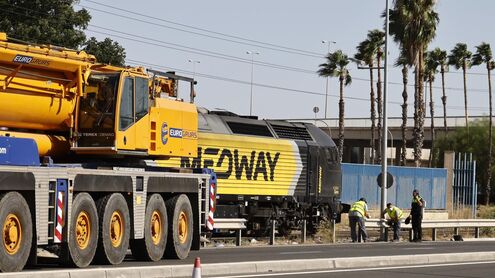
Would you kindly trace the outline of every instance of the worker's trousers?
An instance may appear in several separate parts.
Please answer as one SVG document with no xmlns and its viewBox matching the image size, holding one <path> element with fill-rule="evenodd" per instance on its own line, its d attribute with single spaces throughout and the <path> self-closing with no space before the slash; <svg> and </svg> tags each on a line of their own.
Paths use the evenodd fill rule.
<svg viewBox="0 0 495 278">
<path fill-rule="evenodd" d="M 413 241 L 421 241 L 422 239 L 422 215 L 412 215 L 412 223 L 413 237 Z"/>
<path fill-rule="evenodd" d="M 351 216 L 353 215 L 349 216 L 349 221 L 351 233 L 351 236 L 352 242 L 357 242 L 355 241 L 361 242 L 361 237 L 363 241 L 367 241 L 367 235 L 364 218 L 359 216 Z M 356 233 L 356 224 L 358 227 L 358 233 Z"/>
<path fill-rule="evenodd" d="M 401 224 L 399 219 L 398 221 L 391 221 L 391 223 L 390 223 L 393 230 L 393 240 L 399 240 L 400 238 L 400 228 Z"/>
</svg>

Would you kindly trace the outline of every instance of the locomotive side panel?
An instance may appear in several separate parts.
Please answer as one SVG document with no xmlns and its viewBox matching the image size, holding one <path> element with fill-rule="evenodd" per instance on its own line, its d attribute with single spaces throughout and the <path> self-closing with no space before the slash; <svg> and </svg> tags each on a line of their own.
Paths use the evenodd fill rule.
<svg viewBox="0 0 495 278">
<path fill-rule="evenodd" d="M 210 168 L 214 170 L 218 179 L 218 194 L 223 195 L 280 196 L 293 196 L 298 184 L 302 183 L 300 176 L 304 177 L 303 170 L 303 163 L 298 145 L 294 141 L 257 137 L 207 133 L 199 133 L 199 140 L 198 157 L 191 159 L 186 158 L 178 159 L 173 159 L 158 162 L 160 166 L 171 167 L 196 168 Z"/>
</svg>

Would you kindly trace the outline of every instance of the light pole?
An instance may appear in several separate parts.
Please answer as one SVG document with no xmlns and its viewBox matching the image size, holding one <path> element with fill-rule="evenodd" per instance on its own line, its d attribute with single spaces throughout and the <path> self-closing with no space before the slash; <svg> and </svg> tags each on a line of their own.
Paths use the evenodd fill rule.
<svg viewBox="0 0 495 278">
<path fill-rule="evenodd" d="M 327 117 L 327 111 L 328 93 L 328 82 L 329 78 L 327 75 L 326 80 L 325 98 L 324 115 L 326 120 Z M 325 56 L 329 54 L 330 52 L 330 45 L 337 43 L 334 41 L 326 40 L 322 40 L 321 43 L 326 44 L 327 44 L 328 48 L 327 50 L 327 54 Z"/>
<path fill-rule="evenodd" d="M 195 72 L 196 72 L 195 68 L 196 64 L 199 64 L 200 62 L 201 61 L 197 60 L 188 59 L 188 62 L 193 64 L 193 79 L 195 79 Z"/>
<path fill-rule="evenodd" d="M 317 115 L 318 111 L 319 113 L 319 107 L 315 106 L 314 108 L 313 106 L 313 111 L 315 115 L 315 125 L 316 127 Z"/>
<path fill-rule="evenodd" d="M 388 78 L 388 59 L 389 55 L 388 50 L 389 24 L 389 0 L 385 0 L 386 2 L 386 11 L 385 34 L 385 44 L 384 51 L 385 49 L 384 68 L 383 109 L 383 127 L 382 134 L 383 132 L 382 141 L 382 150 L 387 150 L 388 121 L 387 110 L 387 100 Z M 384 211 L 386 206 L 387 198 L 387 159 L 382 159 L 382 179 L 381 196 L 381 200 L 380 211 Z M 383 240 L 385 238 L 385 228 L 382 227 L 380 232 Z M 385 216 L 381 216 L 382 220 L 384 220 L 383 217 Z"/>
<path fill-rule="evenodd" d="M 251 55 L 251 82 L 250 99 L 250 111 L 249 115 L 252 116 L 253 97 L 253 82 L 254 64 L 254 55 L 260 55 L 260 52 L 254 51 L 246 51 L 246 54 Z"/>
<path fill-rule="evenodd" d="M 317 121 L 315 118 L 315 122 L 318 121 L 319 121 L 326 125 L 326 126 L 328 130 L 328 134 L 331 138 L 332 136 L 332 135 L 330 127 L 325 121 L 321 119 L 317 119 Z"/>
</svg>

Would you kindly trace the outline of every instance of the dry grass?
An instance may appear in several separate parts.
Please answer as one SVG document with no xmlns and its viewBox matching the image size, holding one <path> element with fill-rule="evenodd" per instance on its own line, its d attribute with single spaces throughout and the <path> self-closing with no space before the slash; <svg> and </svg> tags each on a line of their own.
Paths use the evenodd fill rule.
<svg viewBox="0 0 495 278">
<path fill-rule="evenodd" d="M 481 205 L 483 206 L 479 206 L 477 212 L 477 217 L 483 219 L 495 219 L 495 206 L 487 206 Z"/>
<path fill-rule="evenodd" d="M 316 232 L 314 236 L 314 238 L 316 242 L 325 243 L 332 243 L 333 241 L 333 230 L 332 223 L 328 220 L 324 220 L 320 221 L 319 225 Z"/>
<path fill-rule="evenodd" d="M 472 208 L 470 207 L 467 207 L 459 209 L 454 209 L 450 211 L 449 212 L 449 219 L 468 219 L 472 218 Z"/>
<path fill-rule="evenodd" d="M 477 212 L 477 217 L 481 219 L 494 219 L 495 217 L 495 206 L 479 206 Z M 480 228 L 480 237 L 494 237 L 495 235 L 495 228 Z"/>
</svg>

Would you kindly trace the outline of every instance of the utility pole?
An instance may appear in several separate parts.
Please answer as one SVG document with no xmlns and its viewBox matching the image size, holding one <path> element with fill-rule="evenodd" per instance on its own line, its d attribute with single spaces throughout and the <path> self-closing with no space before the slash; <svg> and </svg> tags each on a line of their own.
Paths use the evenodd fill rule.
<svg viewBox="0 0 495 278">
<path fill-rule="evenodd" d="M 251 82 L 250 99 L 250 110 L 249 115 L 252 116 L 253 97 L 253 83 L 254 65 L 254 55 L 260 55 L 260 52 L 248 51 L 246 51 L 246 54 L 251 55 Z"/>
</svg>

